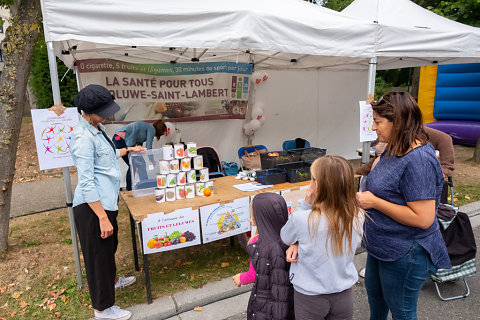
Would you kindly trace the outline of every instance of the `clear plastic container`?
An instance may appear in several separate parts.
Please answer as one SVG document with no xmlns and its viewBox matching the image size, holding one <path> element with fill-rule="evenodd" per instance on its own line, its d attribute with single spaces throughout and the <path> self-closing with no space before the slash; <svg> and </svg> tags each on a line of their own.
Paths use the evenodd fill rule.
<svg viewBox="0 0 480 320">
<path fill-rule="evenodd" d="M 133 152 L 129 153 L 130 171 L 132 182 L 132 188 L 133 196 L 137 197 L 155 194 L 155 189 L 157 186 L 157 176 L 160 172 L 159 167 L 159 162 L 162 158 L 162 149 L 151 149 L 146 151 L 137 153 Z"/>
</svg>

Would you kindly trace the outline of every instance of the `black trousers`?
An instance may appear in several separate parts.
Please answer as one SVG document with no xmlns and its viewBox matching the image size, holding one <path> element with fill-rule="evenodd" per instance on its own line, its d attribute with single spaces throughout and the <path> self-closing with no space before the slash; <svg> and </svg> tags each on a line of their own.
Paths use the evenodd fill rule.
<svg viewBox="0 0 480 320">
<path fill-rule="evenodd" d="M 114 229 L 113 235 L 105 239 L 101 239 L 99 220 L 97 216 L 88 204 L 84 203 L 77 206 L 73 207 L 75 221 L 81 245 L 85 266 L 88 285 L 93 308 L 99 311 L 102 311 L 114 305 L 115 301 L 115 283 L 116 273 L 115 254 L 118 244 L 118 230 L 117 219 L 118 211 L 106 211 L 108 217 Z"/>
</svg>

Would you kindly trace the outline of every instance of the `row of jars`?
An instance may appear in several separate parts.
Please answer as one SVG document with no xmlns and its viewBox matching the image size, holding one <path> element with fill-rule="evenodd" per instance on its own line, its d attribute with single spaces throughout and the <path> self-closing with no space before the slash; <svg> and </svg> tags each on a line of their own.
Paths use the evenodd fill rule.
<svg viewBox="0 0 480 320">
<path fill-rule="evenodd" d="M 197 148 L 196 143 L 192 142 L 188 142 L 186 145 L 186 149 L 184 149 L 184 144 L 164 145 L 162 148 L 162 159 L 165 160 L 182 159 L 186 157 L 192 158 L 193 157 L 197 156 Z"/>
<path fill-rule="evenodd" d="M 205 182 L 198 182 L 179 186 L 173 187 L 161 188 L 157 187 L 155 190 L 155 199 L 157 203 L 162 203 L 166 201 L 172 201 L 184 199 L 190 199 L 196 196 L 204 196 L 204 190 L 208 188 L 213 192 L 213 181 L 209 181 Z"/>
<path fill-rule="evenodd" d="M 193 183 L 197 182 L 197 170 L 191 170 L 187 172 L 183 172 L 164 174 L 157 174 L 157 187 L 162 188 L 173 187 L 177 185 L 184 185 Z M 198 170 L 200 182 L 207 182 L 209 179 L 209 168 L 203 168 Z"/>
<path fill-rule="evenodd" d="M 189 157 L 187 158 L 168 160 L 159 160 L 159 164 L 160 174 L 178 173 L 179 171 L 187 172 L 193 169 L 198 170 L 203 169 L 203 156 L 199 155 L 192 158 Z M 190 166 L 193 158 L 193 168 Z"/>
</svg>

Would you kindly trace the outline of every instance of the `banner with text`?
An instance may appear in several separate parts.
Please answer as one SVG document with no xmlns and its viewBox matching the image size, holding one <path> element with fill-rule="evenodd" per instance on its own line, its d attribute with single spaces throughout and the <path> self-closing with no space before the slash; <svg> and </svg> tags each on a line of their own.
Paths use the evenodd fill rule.
<svg viewBox="0 0 480 320">
<path fill-rule="evenodd" d="M 143 247 L 145 254 L 148 254 L 177 249 L 200 244 L 201 243 L 199 214 L 198 210 L 192 210 L 192 208 L 179 209 L 167 215 L 161 212 L 148 215 L 142 222 Z"/>
<path fill-rule="evenodd" d="M 176 121 L 190 121 L 224 119 L 245 119 L 252 68 L 251 64 L 227 62 L 196 63 L 160 64 L 134 64 L 111 59 L 90 59 L 76 61 L 80 79 L 82 85 L 93 84 L 99 84 L 108 88 L 122 109 L 115 114 L 113 121 L 127 121 L 169 119 Z"/>
</svg>

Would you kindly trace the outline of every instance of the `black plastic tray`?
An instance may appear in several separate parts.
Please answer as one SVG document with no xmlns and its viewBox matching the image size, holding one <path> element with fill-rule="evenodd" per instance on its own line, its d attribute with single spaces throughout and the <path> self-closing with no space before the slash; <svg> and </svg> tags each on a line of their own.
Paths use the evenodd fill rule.
<svg viewBox="0 0 480 320">
<path fill-rule="evenodd" d="M 299 155 L 293 153 L 289 153 L 286 151 L 274 151 L 270 152 L 262 153 L 260 154 L 261 162 L 261 168 L 264 169 L 270 169 L 275 168 L 278 164 L 287 163 L 298 161 L 299 161 Z"/>
<path fill-rule="evenodd" d="M 286 181 L 286 172 L 285 170 L 277 169 L 269 169 L 263 170 L 257 170 L 256 173 L 256 181 L 260 183 L 265 185 L 278 184 L 285 183 Z"/>
<path fill-rule="evenodd" d="M 277 165 L 277 168 L 286 171 L 286 176 L 287 182 L 293 183 L 298 182 L 307 181 L 311 179 L 310 168 L 310 164 L 306 162 L 300 161 L 301 162 L 296 162 L 281 164 Z"/>
<path fill-rule="evenodd" d="M 302 161 L 311 164 L 318 158 L 326 155 L 326 149 L 311 147 L 312 148 L 307 148 L 293 149 L 286 151 L 291 155 L 298 157 L 296 158 L 298 159 L 294 161 Z"/>
</svg>

